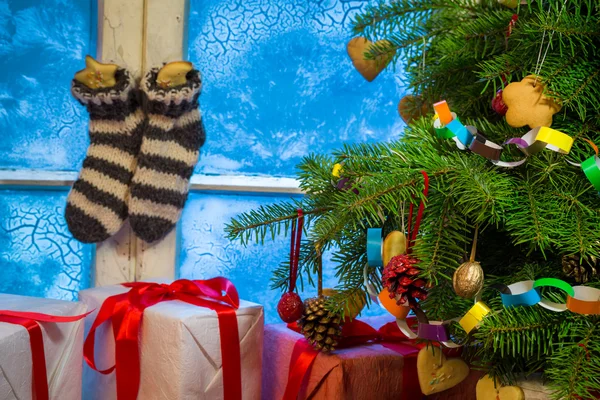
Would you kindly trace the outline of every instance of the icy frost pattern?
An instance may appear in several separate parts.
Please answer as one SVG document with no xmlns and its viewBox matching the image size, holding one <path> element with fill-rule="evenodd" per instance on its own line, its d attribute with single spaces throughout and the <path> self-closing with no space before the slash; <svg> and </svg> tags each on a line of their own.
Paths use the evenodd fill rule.
<svg viewBox="0 0 600 400">
<path fill-rule="evenodd" d="M 74 239 L 68 231 L 63 215 L 67 192 L 19 191 L 2 190 L 0 196 L 0 293 L 6 293 L 71 300 L 77 300 L 77 292 L 90 286 L 93 246 L 83 245 Z"/>
<path fill-rule="evenodd" d="M 269 289 L 272 271 L 283 261 L 289 257 L 289 237 L 280 236 L 273 241 L 267 239 L 264 245 L 251 244 L 245 247 L 238 242 L 230 242 L 225 236 L 224 229 L 226 222 L 239 213 L 283 199 L 282 197 L 259 196 L 213 195 L 191 193 L 181 220 L 183 233 L 182 238 L 181 265 L 179 273 L 180 278 L 197 279 L 206 279 L 221 275 L 227 277 L 234 283 L 243 299 L 262 304 L 265 309 L 266 323 L 281 322 L 276 311 L 276 307 L 281 295 L 280 291 Z M 324 287 L 334 287 L 337 281 L 334 275 L 334 264 L 325 257 L 324 262 Z M 371 309 L 363 312 L 363 316 L 381 315 L 382 311 L 376 305 Z M 316 295 L 316 290 L 310 287 L 305 287 L 306 291 L 300 294 L 304 299 Z"/>
<path fill-rule="evenodd" d="M 235 173 L 292 176 L 301 157 L 311 152 L 325 153 L 340 147 L 345 142 L 370 142 L 385 141 L 398 137 L 404 125 L 397 113 L 397 103 L 404 93 L 399 74 L 390 69 L 385 71 L 372 83 L 365 81 L 353 67 L 346 53 L 346 45 L 351 36 L 349 20 L 370 1 L 346 0 L 313 1 L 309 0 L 191 0 L 189 57 L 203 73 L 203 91 L 201 102 L 208 140 L 196 172 L 205 173 Z"/>
<path fill-rule="evenodd" d="M 83 158 L 87 143 L 87 115 L 84 110 L 70 95 L 70 82 L 75 71 L 82 68 L 85 54 L 94 54 L 93 33 L 95 29 L 95 16 L 92 12 L 92 0 L 65 1 L 61 0 L 0 0 L 0 133 L 0 168 L 28 168 L 62 170 L 74 170 Z"/>
</svg>

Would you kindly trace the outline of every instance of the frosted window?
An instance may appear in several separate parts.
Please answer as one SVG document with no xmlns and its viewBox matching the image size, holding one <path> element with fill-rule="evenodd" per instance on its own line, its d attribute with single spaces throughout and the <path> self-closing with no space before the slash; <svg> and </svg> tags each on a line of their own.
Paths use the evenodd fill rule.
<svg viewBox="0 0 600 400">
<path fill-rule="evenodd" d="M 397 113 L 397 104 L 404 92 L 397 73 L 387 69 L 371 84 L 364 80 L 354 69 L 346 53 L 346 43 L 350 38 L 349 19 L 367 5 L 368 1 L 331 0 L 327 1 L 291 0 L 191 0 L 189 27 L 189 57 L 202 72 L 204 84 L 201 104 L 207 132 L 207 139 L 197 171 L 201 173 L 235 173 L 292 176 L 300 158 L 310 152 L 326 152 L 339 147 L 345 142 L 370 142 L 385 141 L 398 137 L 404 125 Z"/>
<path fill-rule="evenodd" d="M 0 168 L 29 168 L 59 170 L 76 170 L 82 159 L 87 145 L 87 115 L 84 109 L 73 100 L 70 94 L 70 82 L 75 71 L 82 68 L 85 54 L 94 54 L 96 19 L 94 8 L 97 0 L 0 0 L 0 133 Z"/>
<path fill-rule="evenodd" d="M 239 212 L 245 211 L 286 198 L 267 196 L 213 195 L 209 194 L 191 193 L 182 216 L 182 244 L 180 277 L 191 279 L 206 279 L 221 275 L 231 279 L 244 299 L 265 305 L 266 323 L 280 322 L 276 309 L 281 293 L 277 290 L 269 290 L 270 280 L 273 269 L 289 257 L 289 238 L 281 236 L 274 241 L 267 240 L 264 246 L 254 244 L 244 247 L 238 242 L 231 242 L 225 237 L 224 228 L 226 223 Z M 325 258 L 324 267 L 324 287 L 334 287 L 337 282 L 333 264 Z M 317 290 L 307 287 L 305 292 L 300 294 L 305 298 L 315 295 Z M 378 315 L 383 312 L 377 307 L 367 311 L 362 315 Z"/>
<path fill-rule="evenodd" d="M 80 244 L 69 234 L 63 215 L 67 191 L 22 191 L 0 190 L 0 293 L 8 293 L 71 300 L 77 300 L 77 291 L 89 287 L 93 253 L 93 246 Z"/>
</svg>

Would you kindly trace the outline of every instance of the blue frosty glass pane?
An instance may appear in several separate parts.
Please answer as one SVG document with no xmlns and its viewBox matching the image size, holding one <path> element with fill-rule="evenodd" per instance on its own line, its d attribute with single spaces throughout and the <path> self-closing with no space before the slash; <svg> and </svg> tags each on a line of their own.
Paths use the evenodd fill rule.
<svg viewBox="0 0 600 400">
<path fill-rule="evenodd" d="M 283 198 L 267 196 L 215 195 L 196 193 L 191 193 L 182 216 L 182 239 L 181 262 L 179 273 L 180 278 L 197 279 L 206 279 L 221 275 L 227 277 L 234 283 L 243 299 L 264 305 L 267 324 L 280 322 L 276 309 L 281 293 L 277 290 L 269 290 L 271 274 L 278 265 L 289 257 L 289 237 L 278 236 L 274 241 L 266 240 L 264 245 L 251 244 L 245 247 L 238 242 L 230 242 L 225 236 L 224 228 L 227 222 L 238 213 L 272 203 Z M 324 287 L 335 287 L 337 282 L 334 276 L 334 264 L 324 256 Z M 304 298 L 314 296 L 317 292 L 313 288 L 305 286 L 305 291 L 300 294 Z M 381 315 L 382 311 L 376 307 L 362 313 L 364 315 Z"/>
<path fill-rule="evenodd" d="M 93 262 L 93 245 L 83 245 L 74 239 L 68 231 L 63 215 L 67 191 L 0 190 L 0 292 L 15 294 L 71 300 L 77 300 L 77 292 L 90 286 L 90 278 Z"/>
<path fill-rule="evenodd" d="M 87 143 L 87 115 L 82 106 L 78 105 L 70 94 L 70 82 L 75 71 L 83 68 L 83 59 L 86 54 L 94 54 L 96 21 L 96 16 L 93 9 L 96 0 L 0 0 L 0 133 L 0 168 L 29 168 L 59 170 L 74 170 L 83 158 Z"/>
<path fill-rule="evenodd" d="M 302 156 L 310 152 L 329 152 L 347 142 L 368 142 L 385 141 L 398 137 L 404 125 L 397 113 L 397 103 L 405 92 L 398 72 L 388 69 L 370 83 L 363 79 L 353 67 L 346 53 L 346 45 L 351 36 L 349 20 L 367 5 L 370 1 L 334 0 L 329 1 L 291 0 L 191 0 L 189 27 L 189 57 L 203 74 L 203 91 L 201 103 L 207 134 L 207 141 L 196 173 L 235 173 L 291 176 Z"/>
</svg>

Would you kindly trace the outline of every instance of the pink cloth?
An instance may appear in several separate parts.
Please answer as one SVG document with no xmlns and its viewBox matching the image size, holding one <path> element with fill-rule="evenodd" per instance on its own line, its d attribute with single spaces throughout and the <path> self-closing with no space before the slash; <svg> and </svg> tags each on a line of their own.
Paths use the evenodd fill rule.
<svg viewBox="0 0 600 400">
<path fill-rule="evenodd" d="M 404 358 L 395 352 L 377 344 L 371 344 L 353 348 L 338 350 L 331 355 L 319 354 L 302 386 L 298 400 L 364 400 L 368 399 L 379 400 L 421 400 L 419 399 L 410 399 L 402 392 Z M 296 341 L 303 336 L 287 328 L 285 324 L 265 325 L 264 340 L 262 385 L 262 400 L 280 400 L 283 396 L 287 382 L 291 355 Z M 475 386 L 480 373 L 473 370 L 469 377 L 458 386 L 441 393 L 423 398 L 437 400 L 475 400 Z M 387 317 L 366 318 L 362 320 L 377 329 L 394 319 Z"/>
</svg>

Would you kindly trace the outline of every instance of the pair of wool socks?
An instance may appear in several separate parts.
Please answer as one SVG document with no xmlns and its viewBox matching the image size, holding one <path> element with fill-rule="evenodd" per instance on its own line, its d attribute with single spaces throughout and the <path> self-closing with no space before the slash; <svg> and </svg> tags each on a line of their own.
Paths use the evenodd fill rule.
<svg viewBox="0 0 600 400">
<path fill-rule="evenodd" d="M 164 89 L 157 84 L 158 69 L 153 69 L 145 75 L 138 91 L 132 78 L 126 70 L 120 68 L 115 75 L 116 85 L 109 88 L 91 89 L 76 80 L 72 82 L 72 95 L 87 108 L 90 116 L 89 130 L 90 144 L 78 178 L 68 196 L 65 216 L 70 231 L 77 240 L 86 243 L 101 242 L 118 232 L 128 216 L 134 233 L 145 242 L 153 242 L 162 238 L 173 229 L 179 218 L 188 195 L 189 181 L 198 160 L 199 150 L 206 138 L 198 107 L 198 100 L 201 89 L 201 79 L 198 70 L 187 72 L 185 85 Z"/>
</svg>

